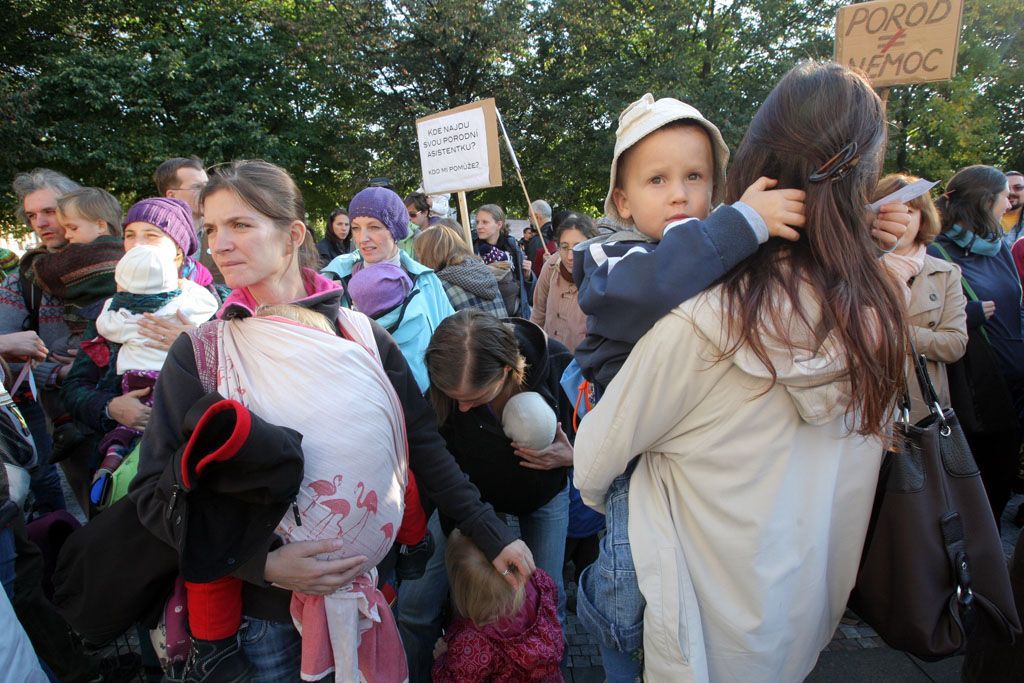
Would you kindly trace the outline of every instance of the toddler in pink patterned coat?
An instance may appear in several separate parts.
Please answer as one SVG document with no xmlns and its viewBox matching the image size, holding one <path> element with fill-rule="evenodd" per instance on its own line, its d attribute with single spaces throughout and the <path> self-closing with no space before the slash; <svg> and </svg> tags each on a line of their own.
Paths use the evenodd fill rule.
<svg viewBox="0 0 1024 683">
<path fill-rule="evenodd" d="M 559 665 L 565 648 L 556 610 L 557 590 L 552 577 L 537 568 L 523 589 L 514 589 L 499 575 L 495 573 L 491 564 L 471 540 L 454 531 L 448 541 L 445 556 L 455 616 L 446 635 L 436 643 L 432 680 L 436 683 L 474 683 L 485 680 L 500 683 L 536 682 L 549 683 L 562 682 Z"/>
</svg>

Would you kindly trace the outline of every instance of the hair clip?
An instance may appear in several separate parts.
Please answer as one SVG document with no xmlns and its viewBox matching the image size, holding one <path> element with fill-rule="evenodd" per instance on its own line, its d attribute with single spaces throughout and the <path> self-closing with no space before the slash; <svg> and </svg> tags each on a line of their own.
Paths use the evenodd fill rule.
<svg viewBox="0 0 1024 683">
<path fill-rule="evenodd" d="M 851 142 L 828 160 L 809 177 L 809 182 L 820 182 L 829 179 L 833 182 L 837 182 L 846 176 L 852 168 L 856 166 L 859 161 L 857 142 Z"/>
<path fill-rule="evenodd" d="M 950 189 L 945 192 L 940 196 L 948 201 L 951 198 L 952 194 L 956 192 L 956 191 L 955 187 L 954 189 Z"/>
</svg>

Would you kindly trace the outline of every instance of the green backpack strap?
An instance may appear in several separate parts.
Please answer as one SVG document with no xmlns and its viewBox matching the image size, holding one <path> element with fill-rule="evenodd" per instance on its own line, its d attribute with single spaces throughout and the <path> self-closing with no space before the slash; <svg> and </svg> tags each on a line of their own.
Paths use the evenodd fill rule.
<svg viewBox="0 0 1024 683">
<path fill-rule="evenodd" d="M 981 302 L 973 288 L 962 274 L 961 279 L 962 288 L 970 301 Z M 948 251 L 942 245 L 937 242 L 932 242 L 933 246 L 941 253 L 945 260 L 955 265 L 955 263 Z M 979 328 L 987 343 L 989 341 L 987 333 L 984 326 L 987 321 Z"/>
</svg>

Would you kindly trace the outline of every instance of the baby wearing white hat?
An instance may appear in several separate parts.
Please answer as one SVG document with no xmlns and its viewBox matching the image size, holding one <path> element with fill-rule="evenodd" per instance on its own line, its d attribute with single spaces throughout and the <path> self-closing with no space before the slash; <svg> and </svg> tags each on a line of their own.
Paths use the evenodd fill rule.
<svg viewBox="0 0 1024 683">
<path fill-rule="evenodd" d="M 119 292 L 106 301 L 96 321 L 96 328 L 101 338 L 83 346 L 94 360 L 105 358 L 120 378 L 122 393 L 136 392 L 139 399 L 148 405 L 152 404 L 152 390 L 168 352 L 150 345 L 150 340 L 139 332 L 138 324 L 148 312 L 169 319 L 181 311 L 193 326 L 208 321 L 216 312 L 219 304 L 215 296 L 205 288 L 191 281 L 179 278 L 178 268 L 169 252 L 147 245 L 140 245 L 128 251 L 118 262 L 114 273 Z M 93 505 L 102 506 L 109 495 L 110 477 L 141 435 L 141 431 L 127 425 L 118 425 L 99 442 L 104 457 L 94 477 L 90 497 Z M 104 341 L 107 354 L 96 354 L 94 349 L 103 347 Z"/>
</svg>

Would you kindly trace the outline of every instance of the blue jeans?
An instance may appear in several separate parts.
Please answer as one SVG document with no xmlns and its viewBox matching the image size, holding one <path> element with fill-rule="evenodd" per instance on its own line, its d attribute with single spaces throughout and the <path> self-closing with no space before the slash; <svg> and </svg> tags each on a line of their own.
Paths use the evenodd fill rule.
<svg viewBox="0 0 1024 683">
<path fill-rule="evenodd" d="M 36 467 L 30 471 L 31 480 L 30 489 L 34 497 L 34 506 L 36 511 L 41 513 L 65 510 L 66 505 L 57 468 L 49 462 L 52 451 L 52 440 L 48 430 L 45 413 L 36 401 L 18 402 L 17 406 L 21 412 L 32 435 L 36 448 L 38 459 Z"/>
<path fill-rule="evenodd" d="M 436 541 L 435 551 L 428 563 L 423 577 L 413 581 L 405 581 L 399 586 L 396 617 L 409 665 L 410 683 L 429 683 L 433 658 L 432 653 L 435 642 L 442 634 L 442 616 L 448 596 L 449 585 L 444 562 L 445 540 L 436 511 L 430 518 L 428 526 Z M 565 541 L 568 524 L 568 484 L 547 503 L 530 514 L 518 516 L 522 538 L 533 554 L 536 566 L 551 575 L 558 589 L 558 613 L 564 635 L 565 625 L 565 596 L 562 575 Z"/>
<path fill-rule="evenodd" d="M 249 683 L 276 683 L 280 681 L 298 681 L 300 677 L 301 653 L 301 637 L 292 624 L 245 617 L 239 634 L 243 652 L 254 666 L 257 672 Z"/>
<path fill-rule="evenodd" d="M 14 590 L 16 552 L 13 528 L 5 527 L 0 530 L 0 582 L 9 599 L 13 600 Z"/>
<path fill-rule="evenodd" d="M 635 458 L 625 472 L 613 481 L 606 496 L 606 514 L 607 532 L 601 541 L 598 559 L 584 570 L 580 578 L 577 596 L 577 614 L 582 625 L 597 639 L 604 660 L 605 670 L 609 683 L 631 683 L 640 677 L 640 661 L 636 653 L 643 648 L 643 615 L 646 603 L 639 589 L 628 536 L 628 505 L 629 481 L 636 463 Z"/>
</svg>

